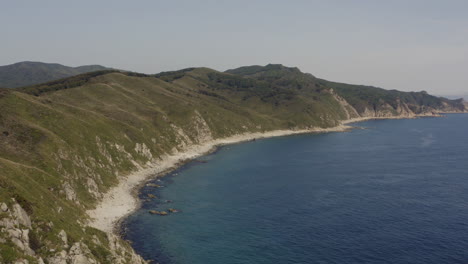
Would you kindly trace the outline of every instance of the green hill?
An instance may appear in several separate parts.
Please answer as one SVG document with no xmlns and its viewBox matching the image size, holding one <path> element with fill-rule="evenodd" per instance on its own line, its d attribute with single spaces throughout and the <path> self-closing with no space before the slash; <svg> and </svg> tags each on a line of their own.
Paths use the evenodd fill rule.
<svg viewBox="0 0 468 264">
<path fill-rule="evenodd" d="M 30 85 L 41 83 L 68 77 L 84 73 L 106 69 L 108 68 L 98 65 L 90 65 L 75 67 L 70 67 L 54 63 L 30 62 L 26 61 L 0 67 L 0 87 L 13 88 Z"/>
<path fill-rule="evenodd" d="M 47 263 L 66 263 L 82 259 L 104 263 L 141 263 L 127 243 L 116 237 L 86 225 L 89 219 L 85 212 L 95 206 L 104 193 L 130 173 L 161 160 L 168 154 L 184 150 L 191 145 L 248 132 L 262 132 L 280 129 L 303 129 L 317 127 L 326 128 L 335 126 L 348 119 L 362 117 L 412 117 L 418 114 L 430 115 L 446 111 L 461 112 L 466 111 L 463 101 L 434 97 L 424 92 L 410 93 L 383 90 L 378 88 L 329 82 L 281 65 L 247 67 L 221 72 L 205 68 L 194 68 L 151 75 L 111 71 L 98 71 L 18 89 L 0 89 L 0 231 L 0 263 L 9 263 L 22 258 L 38 264 L 40 258 Z"/>
</svg>

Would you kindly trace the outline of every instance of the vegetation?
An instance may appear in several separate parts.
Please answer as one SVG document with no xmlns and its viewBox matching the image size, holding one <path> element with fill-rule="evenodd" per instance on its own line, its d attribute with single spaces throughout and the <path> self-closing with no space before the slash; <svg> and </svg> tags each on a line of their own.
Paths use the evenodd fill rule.
<svg viewBox="0 0 468 264">
<path fill-rule="evenodd" d="M 369 87 L 332 83 L 281 65 L 242 67 L 223 73 L 204 68 L 188 69 L 151 75 L 106 70 L 84 74 L 43 84 L 25 87 L 17 90 L 0 88 L 0 203 L 4 202 L 11 206 L 13 197 L 32 218 L 32 226 L 29 237 L 31 247 L 37 254 L 45 259 L 67 249 L 59 237 L 60 230 L 65 230 L 71 243 L 80 241 L 88 246 L 94 257 L 102 263 L 113 263 L 108 258 L 112 254 L 107 235 L 100 231 L 86 226 L 87 218 L 85 210 L 92 208 L 104 193 L 118 183 L 118 175 L 124 175 L 177 150 L 182 151 L 186 145 L 197 143 L 208 139 L 226 137 L 245 132 L 259 132 L 278 129 L 296 129 L 314 127 L 331 127 L 350 117 L 347 109 L 338 101 L 336 93 L 350 103 L 360 115 L 367 109 L 382 109 L 386 104 L 397 110 L 399 101 L 410 105 L 419 112 L 464 109 L 461 101 L 453 101 L 428 95 L 424 93 L 405 93 Z M 30 258 L 16 246 L 9 242 L 0 244 L 0 262 L 8 262 L 21 258 Z M 7 239 L 6 234 L 0 231 L 0 239 Z M 0 214 L 0 221 L 7 216 Z"/>
<path fill-rule="evenodd" d="M 443 107 L 444 103 L 452 106 L 457 109 L 461 110 L 465 109 L 461 100 L 450 100 L 443 98 L 433 96 L 424 91 L 418 92 L 403 92 L 395 90 L 387 90 L 370 86 L 356 85 L 352 85 L 327 81 L 318 79 L 319 85 L 332 88 L 341 96 L 345 98 L 350 104 L 360 112 L 364 112 L 365 108 L 372 109 L 378 109 L 382 104 L 384 102 L 395 108 L 397 108 L 399 104 L 404 103 L 408 105 L 414 113 L 418 113 L 425 109 L 432 108 L 437 109 Z"/>
<path fill-rule="evenodd" d="M 82 74 L 75 76 L 67 78 L 57 80 L 42 84 L 18 88 L 17 91 L 27 93 L 33 95 L 38 96 L 44 93 L 61 90 L 73 88 L 86 84 L 91 78 L 106 74 L 113 72 L 117 72 L 114 70 L 105 70 L 101 71 L 97 71 L 89 73 Z M 129 73 L 130 76 L 133 73 Z"/>
<path fill-rule="evenodd" d="M 108 69 L 99 65 L 91 65 L 75 67 L 70 67 L 58 64 L 35 62 L 21 62 L 10 65 L 0 66 L 0 87 L 13 88 L 33 85 L 50 81 L 64 78 L 84 73 Z"/>
<path fill-rule="evenodd" d="M 182 70 L 174 71 L 162 72 L 155 75 L 153 75 L 157 78 L 159 78 L 167 82 L 171 82 L 175 80 L 179 79 L 185 76 L 186 74 L 187 73 L 195 69 L 193 68 L 187 68 Z"/>
</svg>

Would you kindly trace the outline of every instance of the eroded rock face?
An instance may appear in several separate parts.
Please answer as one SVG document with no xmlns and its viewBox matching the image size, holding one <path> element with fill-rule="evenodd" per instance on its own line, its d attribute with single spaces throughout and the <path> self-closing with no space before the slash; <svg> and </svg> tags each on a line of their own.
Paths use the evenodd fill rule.
<svg viewBox="0 0 468 264">
<path fill-rule="evenodd" d="M 91 252 L 85 244 L 80 242 L 76 242 L 70 249 L 68 253 L 64 250 L 58 253 L 54 256 L 47 259 L 49 264 L 68 264 L 66 263 L 75 264 L 95 264 L 100 263 L 95 260 L 92 256 Z"/>
<path fill-rule="evenodd" d="M 13 206 L 13 216 L 17 219 L 19 224 L 23 225 L 29 228 L 31 228 L 31 221 L 28 215 L 24 209 L 17 203 L 16 202 Z"/>
<path fill-rule="evenodd" d="M 9 207 L 6 203 L 0 203 L 0 209 L 4 216 L 0 220 L 0 243 L 6 243 L 9 241 L 21 252 L 32 257 L 36 260 L 32 262 L 25 259 L 19 259 L 14 262 L 23 264 L 36 263 L 42 264 L 47 263 L 52 264 L 97 264 L 99 263 L 86 244 L 82 242 L 77 242 L 69 246 L 68 236 L 65 230 L 61 230 L 57 235 L 61 242 L 64 249 L 60 251 L 53 256 L 46 259 L 46 262 L 31 248 L 30 239 L 30 232 L 34 229 L 29 215 L 21 206 L 13 200 L 14 203 Z M 108 258 L 110 263 L 120 263 L 125 264 L 130 263 L 141 264 L 146 263 L 143 259 L 134 252 L 132 248 L 127 245 L 117 235 L 109 234 L 109 245 L 106 245 L 110 251 Z M 94 243 L 98 245 L 103 245 L 95 235 Z M 53 229 L 53 223 L 48 226 Z M 0 264 L 2 262 L 0 257 Z"/>
<path fill-rule="evenodd" d="M 65 194 L 67 200 L 73 201 L 77 202 L 77 198 L 76 193 L 70 184 L 71 183 L 65 182 L 63 184 L 63 191 Z"/>
<path fill-rule="evenodd" d="M 61 240 L 65 246 L 68 246 L 68 240 L 66 232 L 63 230 L 61 230 L 58 235 Z"/>
<path fill-rule="evenodd" d="M 86 183 L 88 188 L 88 192 L 96 199 L 98 199 L 102 197 L 102 195 L 99 191 L 98 186 L 95 181 L 92 178 L 88 177 Z"/>
<path fill-rule="evenodd" d="M 47 262 L 50 264 L 67 264 L 67 253 L 66 251 L 62 251 L 60 252 L 54 256 L 47 259 Z"/>
<path fill-rule="evenodd" d="M 87 246 L 83 243 L 77 242 L 70 249 L 68 258 L 72 264 L 92 264 L 99 263 L 91 257 L 91 252 Z"/>
<path fill-rule="evenodd" d="M 0 208 L 1 211 L 3 212 L 7 212 L 8 211 L 8 207 L 5 203 L 1 203 Z"/>
<path fill-rule="evenodd" d="M 17 260 L 13 263 L 16 264 L 29 264 L 29 261 L 25 259 L 19 259 L 21 260 Z"/>
<path fill-rule="evenodd" d="M 30 248 L 29 241 L 29 229 L 19 229 L 15 228 L 13 229 L 8 229 L 7 232 L 8 233 L 10 237 L 12 242 L 21 250 L 26 254 L 31 256 L 35 255 L 35 252 Z"/>
<path fill-rule="evenodd" d="M 150 150 L 146 145 L 145 143 L 136 143 L 135 150 L 135 151 L 149 160 L 152 160 L 153 158 L 153 156 Z"/>
<path fill-rule="evenodd" d="M 126 246 L 122 244 L 122 240 L 117 236 L 111 233 L 108 233 L 107 236 L 109 243 L 109 247 L 113 253 L 112 259 L 112 263 L 120 264 L 127 263 L 143 264 L 147 262 L 133 251 L 133 249 L 130 249 L 126 247 Z M 130 255 L 130 259 L 128 261 L 128 259 L 129 254 Z"/>
<path fill-rule="evenodd" d="M 332 89 L 330 89 L 330 93 L 334 98 L 340 105 L 346 116 L 346 120 L 347 119 L 355 118 L 360 116 L 359 114 L 354 107 L 351 106 L 345 99 L 340 96 Z"/>
<path fill-rule="evenodd" d="M 197 110 L 195 110 L 195 114 L 193 120 L 194 125 L 192 126 L 194 127 L 197 134 L 197 138 L 199 143 L 201 143 L 209 141 L 213 139 L 212 133 L 210 128 L 206 121 L 202 116 Z"/>
<path fill-rule="evenodd" d="M 7 238 L 1 243 L 6 243 L 8 240 L 16 246 L 18 250 L 29 256 L 35 256 L 35 252 L 31 249 L 30 244 L 29 235 L 31 227 L 31 221 L 29 216 L 25 210 L 13 199 L 12 201 L 14 202 L 10 209 L 4 202 L 0 206 L 2 212 L 7 216 L 0 219 L 0 228 L 1 236 Z M 15 262 L 18 263 L 28 263 L 27 260 L 20 259 Z"/>
</svg>

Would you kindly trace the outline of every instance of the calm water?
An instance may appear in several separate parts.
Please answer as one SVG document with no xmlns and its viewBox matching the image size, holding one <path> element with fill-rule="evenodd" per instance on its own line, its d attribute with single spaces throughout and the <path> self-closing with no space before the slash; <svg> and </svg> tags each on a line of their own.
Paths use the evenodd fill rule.
<svg viewBox="0 0 468 264">
<path fill-rule="evenodd" d="M 143 203 L 144 207 L 126 220 L 127 239 L 131 240 L 137 251 L 146 258 L 155 259 L 162 263 L 192 264 L 307 263 L 468 263 L 468 115 L 450 115 L 445 118 L 428 118 L 413 120 L 387 120 L 371 121 L 355 124 L 368 129 L 355 130 L 351 132 L 293 136 L 268 139 L 223 147 L 216 153 L 200 158 L 208 163 L 193 162 L 155 183 L 164 185 L 164 188 L 143 188 L 142 197 L 152 192 L 161 199 Z M 182 212 L 166 216 L 149 215 L 149 209 L 161 210 L 174 207 Z M 173 200 L 163 204 L 162 200 Z"/>
</svg>

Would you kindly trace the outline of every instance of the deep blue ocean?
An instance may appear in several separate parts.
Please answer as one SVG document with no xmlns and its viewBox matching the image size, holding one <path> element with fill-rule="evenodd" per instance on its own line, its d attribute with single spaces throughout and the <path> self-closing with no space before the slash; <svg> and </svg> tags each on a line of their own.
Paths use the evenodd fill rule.
<svg viewBox="0 0 468 264">
<path fill-rule="evenodd" d="M 159 197 L 144 203 L 142 208 L 125 221 L 126 237 L 143 257 L 165 264 L 220 264 L 281 263 L 419 263 L 423 264 L 468 263 L 468 114 L 453 114 L 443 118 L 425 118 L 409 120 L 378 120 L 352 124 L 363 128 L 344 133 L 309 134 L 266 139 L 222 147 L 216 152 L 189 163 L 160 180 L 152 181 L 164 188 L 144 187 L 140 196 L 144 199 L 149 192 Z M 172 208 L 182 211 L 166 216 L 150 215 L 147 210 L 162 210 Z"/>
</svg>

